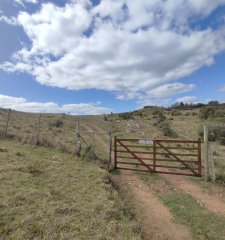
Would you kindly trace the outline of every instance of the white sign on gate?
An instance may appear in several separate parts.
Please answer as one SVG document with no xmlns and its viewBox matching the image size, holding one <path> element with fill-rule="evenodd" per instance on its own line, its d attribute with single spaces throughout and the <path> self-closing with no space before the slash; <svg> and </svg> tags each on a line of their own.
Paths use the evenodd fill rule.
<svg viewBox="0 0 225 240">
<path fill-rule="evenodd" d="M 153 144 L 153 140 L 142 139 L 144 140 L 139 140 L 139 144 L 149 145 Z"/>
</svg>

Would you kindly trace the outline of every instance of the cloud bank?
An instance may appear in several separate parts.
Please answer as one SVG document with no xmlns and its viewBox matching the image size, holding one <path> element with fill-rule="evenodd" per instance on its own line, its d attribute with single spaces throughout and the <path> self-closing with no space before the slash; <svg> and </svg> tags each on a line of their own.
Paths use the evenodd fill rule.
<svg viewBox="0 0 225 240">
<path fill-rule="evenodd" d="M 43 3 L 36 13 L 20 12 L 17 18 L 18 24 L 22 26 L 31 42 L 31 46 L 22 49 L 14 54 L 14 61 L 0 64 L 0 69 L 10 72 L 27 72 L 34 76 L 39 83 L 51 86 L 76 90 L 87 89 L 98 89 L 115 92 L 118 99 L 130 99 L 135 98 L 144 101 L 148 99 L 155 101 L 159 98 L 166 98 L 172 95 L 193 90 L 195 84 L 187 84 L 176 82 L 180 79 L 191 74 L 202 67 L 214 64 L 214 57 L 225 49 L 225 30 L 224 25 L 215 30 L 209 27 L 202 29 L 198 26 L 193 27 L 193 19 L 202 20 L 212 13 L 216 8 L 225 4 L 225 0 L 181 0 L 171 1 L 155 0 L 151 1 L 141 0 L 137 1 L 129 0 L 102 0 L 97 6 L 93 6 L 90 0 L 77 0 L 68 2 L 64 7 L 57 6 L 52 3 Z"/>
<path fill-rule="evenodd" d="M 38 102 L 28 102 L 25 98 L 21 98 L 4 95 L 0 95 L 0 107 L 4 108 L 8 108 L 20 111 L 31 112 L 36 112 L 57 113 L 66 113 L 70 112 L 71 114 L 78 115 L 96 115 L 100 114 L 109 113 L 114 110 L 112 110 L 112 109 L 99 106 L 101 104 L 100 102 L 94 103 L 86 103 L 70 104 L 58 105 L 57 103 L 53 102 L 48 102 L 44 103 Z"/>
</svg>

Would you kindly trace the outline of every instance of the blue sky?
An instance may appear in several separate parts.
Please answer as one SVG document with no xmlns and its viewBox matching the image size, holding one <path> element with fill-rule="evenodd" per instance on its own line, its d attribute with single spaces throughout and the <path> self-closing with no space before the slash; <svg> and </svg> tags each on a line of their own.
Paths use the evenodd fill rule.
<svg viewBox="0 0 225 240">
<path fill-rule="evenodd" d="M 53 1 L 29 0 L 6 0 L 0 2 L 0 107 L 16 109 L 21 111 L 42 112 L 69 112 L 73 114 L 100 114 L 104 113 L 129 111 L 140 108 L 146 105 L 160 105 L 168 106 L 177 101 L 190 102 L 206 102 L 213 100 L 225 101 L 225 0 L 212 1 L 208 0 L 151 1 L 113 0 L 92 1 L 86 0 L 57 0 Z"/>
</svg>

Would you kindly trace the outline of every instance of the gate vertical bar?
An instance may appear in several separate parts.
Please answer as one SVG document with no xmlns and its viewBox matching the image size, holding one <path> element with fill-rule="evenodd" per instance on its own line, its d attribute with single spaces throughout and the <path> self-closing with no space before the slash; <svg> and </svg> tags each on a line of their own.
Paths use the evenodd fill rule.
<svg viewBox="0 0 225 240">
<path fill-rule="evenodd" d="M 156 143 L 154 139 L 153 141 L 153 169 L 155 173 L 156 171 Z"/>
<path fill-rule="evenodd" d="M 117 167 L 117 138 L 118 137 L 114 136 L 114 164 L 115 170 Z"/>
<path fill-rule="evenodd" d="M 198 142 L 198 175 L 201 176 L 201 140 L 199 137 Z"/>
</svg>

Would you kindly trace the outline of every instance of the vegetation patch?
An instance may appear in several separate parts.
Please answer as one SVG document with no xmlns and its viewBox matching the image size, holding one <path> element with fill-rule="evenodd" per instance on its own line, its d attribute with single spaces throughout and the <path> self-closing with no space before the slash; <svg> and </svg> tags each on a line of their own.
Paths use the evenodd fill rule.
<svg viewBox="0 0 225 240">
<path fill-rule="evenodd" d="M 162 202 L 168 207 L 177 218 L 180 222 L 190 227 L 193 234 L 194 239 L 206 239 L 215 240 L 224 239 L 225 233 L 225 229 L 224 227 L 225 223 L 225 219 L 207 211 L 201 206 L 199 202 L 194 199 L 189 195 L 175 189 L 172 193 L 161 198 Z"/>
<path fill-rule="evenodd" d="M 0 206 L 0 239 L 44 239 L 48 240 L 67 239 L 122 239 L 141 239 L 140 233 L 136 229 L 137 224 L 121 207 L 123 204 L 117 192 L 111 187 L 108 173 L 95 162 L 80 160 L 72 155 L 60 152 L 56 150 L 39 147 L 32 148 L 20 145 L 13 142 L 1 141 L 1 148 L 8 149 L 8 152 L 0 152 L 0 197 L 1 201 Z"/>
</svg>

